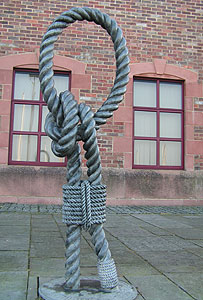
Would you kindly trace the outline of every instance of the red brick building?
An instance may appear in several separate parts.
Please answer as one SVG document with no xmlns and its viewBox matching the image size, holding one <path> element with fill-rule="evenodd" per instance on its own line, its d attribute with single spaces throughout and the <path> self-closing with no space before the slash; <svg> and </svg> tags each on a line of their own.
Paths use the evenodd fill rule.
<svg viewBox="0 0 203 300">
<path fill-rule="evenodd" d="M 0 72 L 0 202 L 37 203 L 61 203 L 61 185 L 65 182 L 66 162 L 53 156 L 50 150 L 50 142 L 44 133 L 43 124 L 47 109 L 39 89 L 38 71 L 39 49 L 42 37 L 56 16 L 73 7 L 88 7 L 97 8 L 114 18 L 123 31 L 129 52 L 130 62 L 130 79 L 124 101 L 108 122 L 98 132 L 98 136 L 103 172 L 103 181 L 108 187 L 108 203 L 115 205 L 201 205 L 203 200 L 203 30 L 203 4 L 201 0 L 186 1 L 168 0 L 157 0 L 119 1 L 115 0 L 97 1 L 78 0 L 72 1 L 59 0 L 34 1 L 9 0 L 0 2 L 1 13 Z M 110 92 L 115 74 L 115 64 L 113 44 L 109 36 L 100 26 L 85 21 L 76 22 L 63 31 L 55 45 L 54 69 L 55 73 L 55 83 L 57 90 L 70 89 L 78 101 L 91 105 L 95 111 L 103 102 Z"/>
</svg>

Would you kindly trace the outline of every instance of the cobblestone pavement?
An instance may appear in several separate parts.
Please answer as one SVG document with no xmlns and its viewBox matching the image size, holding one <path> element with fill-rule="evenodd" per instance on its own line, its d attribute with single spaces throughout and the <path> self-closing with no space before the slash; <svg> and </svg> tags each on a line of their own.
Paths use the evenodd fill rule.
<svg viewBox="0 0 203 300">
<path fill-rule="evenodd" d="M 131 207 L 127 206 L 121 207 L 107 207 L 107 221 L 105 225 L 105 230 L 112 254 L 117 266 L 119 277 L 138 288 L 139 295 L 135 300 L 203 300 L 203 207 L 153 207 L 141 206 Z M 65 272 L 64 265 L 66 227 L 61 220 L 61 206 L 29 205 L 24 205 L 4 203 L 0 205 L 0 300 L 38 300 L 38 285 L 53 278 L 63 277 Z M 96 257 L 93 250 L 89 234 L 83 231 L 81 245 L 81 276 L 97 276 L 96 263 Z"/>
<path fill-rule="evenodd" d="M 117 214 L 152 214 L 150 213 L 156 214 L 160 214 L 164 213 L 169 214 L 203 214 L 203 206 L 108 206 L 106 209 L 107 213 L 111 213 L 113 212 Z M 3 203 L 1 204 L 0 205 L 0 212 L 28 212 L 35 213 L 39 212 L 44 213 L 60 213 L 63 206 L 59 205 L 35 205 L 23 204 L 7 203 Z"/>
</svg>

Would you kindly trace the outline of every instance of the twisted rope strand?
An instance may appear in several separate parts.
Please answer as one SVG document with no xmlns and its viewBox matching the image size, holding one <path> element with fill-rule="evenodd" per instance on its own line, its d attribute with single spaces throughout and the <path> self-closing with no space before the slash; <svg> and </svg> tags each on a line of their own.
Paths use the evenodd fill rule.
<svg viewBox="0 0 203 300">
<path fill-rule="evenodd" d="M 99 150 L 96 136 L 95 121 L 93 118 L 93 113 L 90 107 L 80 103 L 79 108 L 79 114 L 81 122 L 81 126 L 83 129 L 83 134 L 82 139 L 84 142 L 83 148 L 86 150 L 85 157 L 87 160 L 86 164 L 88 168 L 88 179 L 94 188 L 95 187 L 101 184 L 101 166 Z M 92 242 L 94 246 L 95 251 L 98 258 L 98 270 L 102 288 L 112 288 L 118 285 L 118 281 L 117 274 L 114 262 L 111 257 L 111 253 L 109 249 L 108 243 L 106 239 L 102 224 L 94 224 L 89 228 L 89 232 L 92 237 Z M 88 211 L 88 207 L 86 207 L 87 211 L 87 218 L 92 218 Z M 109 265 L 108 270 L 109 274 L 106 274 L 106 265 Z M 88 219 L 86 224 L 91 224 L 90 219 Z M 89 199 L 87 199 L 87 203 L 90 205 Z M 88 226 L 85 226 L 85 229 L 88 229 Z"/>
<path fill-rule="evenodd" d="M 81 228 L 80 226 L 70 225 L 67 226 L 66 237 L 66 250 L 65 254 L 66 258 L 65 266 L 66 268 L 64 289 L 67 290 L 75 290 L 79 289 L 80 283 L 80 246 Z"/>
<path fill-rule="evenodd" d="M 98 145 L 96 135 L 95 122 L 93 118 L 94 115 L 90 107 L 80 103 L 79 108 L 79 113 L 81 122 L 81 126 L 83 129 L 83 139 L 84 143 L 83 148 L 86 150 L 85 157 L 87 160 L 86 164 L 88 168 L 88 172 L 87 173 L 89 182 L 93 185 L 100 184 L 101 180 L 101 163 Z"/>
<path fill-rule="evenodd" d="M 73 186 L 77 186 L 80 184 L 81 170 L 80 147 L 77 143 L 77 125 L 79 120 L 78 111 L 78 106 L 73 96 L 70 92 L 66 91 L 61 93 L 59 97 L 63 113 L 63 121 L 60 116 L 60 121 L 62 125 L 60 132 L 60 136 L 54 135 L 56 139 L 52 141 L 52 150 L 55 155 L 60 156 L 68 156 L 67 180 L 69 185 Z M 80 226 L 71 225 L 67 225 L 66 240 L 66 253 L 65 251 L 66 261 L 65 266 L 66 268 L 64 290 L 75 290 L 79 289 L 80 283 L 80 248 L 81 230 Z M 47 131 L 46 131 L 49 136 L 53 135 L 51 130 L 51 132 L 48 130 L 50 125 L 50 117 L 47 122 L 48 122 L 49 126 L 46 126 Z M 51 129 L 57 127 L 56 122 L 53 122 Z M 56 132 L 58 133 L 57 128 Z"/>
</svg>

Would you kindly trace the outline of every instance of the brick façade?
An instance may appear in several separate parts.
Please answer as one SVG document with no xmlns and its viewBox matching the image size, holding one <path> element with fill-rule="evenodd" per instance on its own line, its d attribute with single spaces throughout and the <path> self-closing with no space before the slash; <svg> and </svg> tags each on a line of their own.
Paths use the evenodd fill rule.
<svg viewBox="0 0 203 300">
<path fill-rule="evenodd" d="M 36 0 L 32 1 L 6 0 L 0 2 L 0 33 L 1 37 L 0 52 L 1 56 L 32 52 L 36 53 L 39 48 L 42 37 L 52 20 L 64 11 L 76 6 L 87 6 L 97 8 L 115 18 L 118 24 L 122 29 L 127 42 L 131 63 L 147 63 L 157 59 L 164 59 L 166 63 L 190 70 L 198 74 L 198 83 L 200 87 L 200 92 L 196 93 L 196 88 L 193 84 L 194 92 L 191 86 L 188 95 L 192 102 L 192 107 L 186 111 L 186 117 L 192 121 L 195 113 L 197 124 L 193 124 L 193 144 L 196 140 L 203 141 L 203 137 L 200 131 L 203 125 L 203 96 L 202 92 L 203 74 L 203 56 L 202 51 L 203 41 L 202 37 L 203 33 L 202 17 L 203 5 L 201 0 L 186 1 L 172 0 L 163 1 L 159 0 L 118 1 L 114 0 L 98 1 L 88 1 L 84 0 L 70 1 L 62 0 L 58 1 L 52 0 L 44 1 Z M 96 110 L 106 98 L 113 83 L 115 69 L 114 50 L 110 38 L 102 28 L 94 24 L 84 21 L 75 23 L 63 31 L 55 45 L 55 54 L 76 59 L 86 64 L 86 75 L 91 77 L 91 84 L 81 80 L 82 86 L 78 80 L 79 87 L 78 100 L 84 101 Z M 122 168 L 131 168 L 130 158 L 131 145 L 129 150 L 124 153 L 119 145 L 120 137 L 125 137 L 126 144 L 131 141 L 131 123 L 126 121 L 124 112 L 129 114 L 132 106 L 132 94 L 128 93 L 122 106 L 123 112 L 118 111 L 98 133 L 98 139 L 103 167 Z M 4 155 L 6 146 L 5 139 L 9 131 L 7 117 L 10 111 L 11 83 L 7 79 L 8 74 L 4 73 L 1 79 L 0 92 L 1 98 L 0 102 L 1 112 L 0 129 L 1 133 L 0 138 Z M 203 169 L 201 153 L 189 153 L 188 157 L 196 170 Z M 78 78 L 73 79 L 76 83 Z"/>
</svg>

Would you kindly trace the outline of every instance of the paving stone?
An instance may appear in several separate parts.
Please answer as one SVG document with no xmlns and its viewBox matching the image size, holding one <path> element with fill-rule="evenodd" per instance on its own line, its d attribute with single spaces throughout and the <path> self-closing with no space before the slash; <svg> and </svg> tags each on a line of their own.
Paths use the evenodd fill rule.
<svg viewBox="0 0 203 300">
<path fill-rule="evenodd" d="M 37 276 L 29 276 L 28 286 L 27 293 L 27 299 L 25 300 L 36 300 L 38 295 L 37 288 L 38 288 L 37 284 L 38 286 L 37 282 L 38 278 L 37 280 Z"/>
<path fill-rule="evenodd" d="M 54 220 L 61 225 L 64 224 L 62 225 L 66 226 L 62 221 L 62 215 L 60 214 L 56 215 L 53 215 Z"/>
<path fill-rule="evenodd" d="M 50 215 L 46 215 L 46 217 L 43 215 L 43 218 L 40 218 L 42 215 L 37 215 L 37 217 L 32 217 L 31 223 L 32 229 L 41 230 L 42 230 L 44 227 L 45 231 L 50 230 L 58 230 L 58 226 L 54 219 L 53 220 L 52 215 L 50 219 Z"/>
<path fill-rule="evenodd" d="M 138 290 L 146 300 L 173 300 L 171 299 L 180 300 L 192 300 L 192 297 L 190 296 L 170 281 L 164 276 L 162 275 L 152 275 L 148 276 L 127 276 L 127 278 L 134 286 L 138 288 Z"/>
<path fill-rule="evenodd" d="M 67 230 L 67 225 L 61 223 L 57 223 L 58 227 L 61 231 L 66 232 Z"/>
<path fill-rule="evenodd" d="M 112 256 L 117 264 L 131 265 L 135 265 L 135 263 L 137 255 L 133 252 L 127 249 L 128 248 L 124 249 L 119 248 L 117 249 L 113 248 L 115 249 L 111 249 Z"/>
<path fill-rule="evenodd" d="M 25 237 L 30 235 L 30 227 L 28 226 L 20 226 L 0 225 L 0 238 L 3 237 L 14 237 L 18 236 L 20 237 L 25 236 Z"/>
<path fill-rule="evenodd" d="M 203 248 L 200 248 L 200 246 L 197 250 L 196 248 L 194 249 L 189 249 L 188 251 L 202 258 L 203 260 Z"/>
<path fill-rule="evenodd" d="M 1 272 L 14 271 L 22 271 L 27 270 L 28 266 L 28 252 L 26 251 L 0 251 L 0 270 Z"/>
<path fill-rule="evenodd" d="M 178 229 L 172 228 L 174 229 L 171 228 L 167 229 L 171 232 L 172 232 L 178 236 L 185 239 L 195 240 L 196 239 L 198 240 L 203 239 L 203 230 L 198 229 L 194 228 L 186 228 L 188 229 L 184 228 L 185 229 L 181 228 L 176 228 Z"/>
<path fill-rule="evenodd" d="M 57 238 L 53 243 L 50 241 L 38 243 L 36 242 L 32 242 L 31 245 L 30 253 L 30 257 L 36 257 L 40 258 L 45 257 L 49 258 L 52 257 L 58 258 L 56 257 L 64 257 L 65 255 L 65 247 L 63 239 L 61 239 Z"/>
<path fill-rule="evenodd" d="M 0 272 L 0 299 L 3 300 L 26 300 L 27 280 L 27 272 L 21 272 Z"/>
<path fill-rule="evenodd" d="M 43 214 L 39 213 L 37 214 L 32 214 L 32 219 L 31 217 L 32 221 L 34 221 L 41 220 L 47 222 L 55 220 L 55 217 L 53 215 L 49 214 Z"/>
<path fill-rule="evenodd" d="M 98 276 L 97 267 L 95 266 L 89 267 L 85 267 L 81 266 L 80 269 L 81 276 Z"/>
<path fill-rule="evenodd" d="M 183 250 L 178 250 L 176 251 L 144 251 L 139 253 L 143 258 L 147 260 L 150 264 L 162 272 L 172 272 L 176 273 L 191 272 L 201 272 L 203 269 L 203 260 L 202 260 L 197 256 L 190 252 Z"/>
<path fill-rule="evenodd" d="M 134 265 L 129 265 L 117 264 L 117 262 L 115 261 L 118 272 L 120 276 L 141 276 L 154 274 L 155 275 L 159 274 L 161 273 L 154 268 L 148 263 L 142 259 L 141 258 L 139 259 L 136 258 L 133 264 Z"/>
<path fill-rule="evenodd" d="M 197 245 L 201 247 L 203 247 L 203 240 L 187 240 L 195 244 L 196 245 Z"/>
<path fill-rule="evenodd" d="M 108 241 L 108 242 L 113 241 L 117 238 L 113 235 L 112 236 L 113 232 L 112 231 L 104 228 L 106 238 Z"/>
<path fill-rule="evenodd" d="M 46 235 L 48 236 L 41 235 L 37 235 L 37 233 L 33 234 L 32 233 L 31 239 L 31 243 L 52 243 L 52 242 L 54 243 L 55 238 L 57 242 L 58 239 L 62 239 L 64 241 L 62 237 L 60 235 L 55 237 L 56 236 L 50 236 L 50 234 Z"/>
<path fill-rule="evenodd" d="M 153 215 L 149 214 L 151 215 L 138 215 L 137 218 L 138 218 L 153 225 L 160 227 L 163 229 L 174 228 L 174 229 L 181 228 L 185 228 L 187 229 L 192 228 L 192 227 L 186 224 L 184 224 L 178 221 L 167 219 L 169 218 L 159 215 Z"/>
<path fill-rule="evenodd" d="M 121 226 L 121 215 L 117 215 L 116 214 L 112 215 L 108 215 L 106 218 L 105 226 L 106 228 L 110 227 L 114 227 Z M 127 215 L 122 215 L 122 223 L 123 227 L 128 227 L 132 219 L 132 217 Z"/>
<path fill-rule="evenodd" d="M 39 230 L 33 229 L 31 233 L 32 239 L 37 239 L 39 237 L 49 237 L 50 241 L 53 239 L 57 238 L 61 238 L 62 237 L 60 232 L 58 231 L 51 231 L 47 230 L 49 231 Z"/>
<path fill-rule="evenodd" d="M 95 253 L 94 254 L 93 250 L 89 251 L 84 252 L 83 256 L 82 254 L 81 256 L 81 266 L 85 267 L 83 266 L 89 267 L 96 266 L 97 264 L 97 257 Z"/>
<path fill-rule="evenodd" d="M 203 299 L 203 284 L 202 286 L 203 280 L 203 272 L 201 273 L 187 273 L 183 274 L 179 273 L 179 274 L 170 273 L 166 273 L 167 278 L 168 277 L 179 286 L 181 287 L 196 299 L 200 300 Z"/>
<path fill-rule="evenodd" d="M 87 232 L 84 230 L 83 231 L 82 229 L 81 234 L 85 240 L 89 242 L 90 244 L 91 242 L 91 235 Z"/>
<path fill-rule="evenodd" d="M 81 237 L 81 241 L 80 246 L 81 244 L 81 249 L 91 249 L 92 252 L 93 247 L 94 247 L 92 243 L 89 241 L 87 242 L 85 238 L 83 237 Z"/>
<path fill-rule="evenodd" d="M 128 225 L 128 227 L 122 227 L 122 226 L 111 228 L 107 228 L 108 231 L 114 236 L 118 238 L 125 237 L 138 237 L 149 236 L 153 237 L 155 235 L 148 231 L 137 226 L 132 226 Z"/>
<path fill-rule="evenodd" d="M 140 295 L 139 294 L 136 298 L 136 300 L 146 300 Z"/>
<path fill-rule="evenodd" d="M 169 236 L 173 235 L 173 233 L 158 227 L 148 224 L 147 224 L 143 226 L 143 229 L 147 230 L 148 232 L 153 234 L 157 236 Z"/>
<path fill-rule="evenodd" d="M 63 236 L 64 237 L 65 236 L 66 238 L 67 227 L 65 227 L 62 225 L 58 225 L 59 230 L 60 232 Z"/>
<path fill-rule="evenodd" d="M 54 276 L 59 277 L 64 275 L 65 271 L 65 259 L 61 258 L 30 258 L 30 275 L 33 276 L 33 275 L 40 276 Z"/>
<path fill-rule="evenodd" d="M 61 213 L 62 209 L 62 206 L 60 205 L 38 205 L 38 211 L 42 213 Z"/>
<path fill-rule="evenodd" d="M 30 205 L 30 212 L 32 213 L 36 213 L 40 210 L 38 210 L 38 205 Z"/>
<path fill-rule="evenodd" d="M 44 219 L 38 218 L 33 220 L 33 219 L 32 217 L 32 221 L 31 223 L 32 227 L 38 227 L 36 228 L 47 227 L 58 227 L 56 222 L 54 221 L 56 220 L 50 219 L 46 219 L 42 218 Z"/>
<path fill-rule="evenodd" d="M 114 249 L 116 250 L 118 249 L 125 250 L 127 249 L 126 245 L 124 245 L 121 241 L 117 239 L 112 239 L 114 240 L 108 240 L 109 245 L 110 249 Z"/>
<path fill-rule="evenodd" d="M 25 226 L 30 226 L 30 214 L 20 213 L 1 213 L 0 221 L 0 225 L 4 225 Z"/>
<path fill-rule="evenodd" d="M 80 256 L 83 261 L 83 257 L 86 255 L 90 255 L 95 256 L 96 255 L 93 249 L 94 248 L 89 247 L 91 246 L 86 247 L 82 247 L 81 245 L 80 250 Z"/>
<path fill-rule="evenodd" d="M 171 243 L 180 249 L 198 249 L 199 247 L 192 242 L 181 238 L 176 236 L 164 236 L 163 238 L 167 241 Z M 175 247 L 172 249 L 175 250 Z"/>
<path fill-rule="evenodd" d="M 136 215 L 133 215 L 133 219 L 130 225 L 130 227 L 132 223 L 134 227 L 135 226 L 138 226 L 143 229 L 149 232 L 150 233 L 161 236 L 164 235 L 172 235 L 172 233 L 168 232 L 167 229 L 165 230 L 156 226 L 153 225 L 145 222 L 140 219 L 138 219 Z"/>
<path fill-rule="evenodd" d="M 18 236 L 14 237 L 10 236 L 12 237 L 5 236 L 7 237 L 1 238 L 0 239 L 0 251 L 5 250 L 28 250 L 29 248 L 29 236 L 22 236 L 19 238 Z"/>
<path fill-rule="evenodd" d="M 186 224 L 193 227 L 197 227 L 198 229 L 198 227 L 202 228 L 203 220 L 203 216 L 189 215 L 191 216 L 181 216 L 169 215 L 171 216 L 166 216 L 167 218 L 172 220 L 176 220 L 184 224 Z"/>
<path fill-rule="evenodd" d="M 33 225 L 32 228 L 32 232 L 36 231 L 38 232 L 42 231 L 47 232 L 59 232 L 59 229 L 56 224 L 51 225 L 47 224 L 43 224 L 42 222 L 41 226 L 37 226 Z"/>
<path fill-rule="evenodd" d="M 144 237 L 138 237 L 136 238 L 128 236 L 122 236 L 118 238 L 127 246 L 131 249 L 137 251 L 138 253 L 142 253 L 144 251 L 160 251 L 162 250 L 167 251 L 171 250 L 171 251 L 175 250 L 179 250 L 181 248 L 177 245 L 176 245 L 173 243 L 162 237 L 155 236 L 151 237 L 146 236 Z"/>
</svg>

